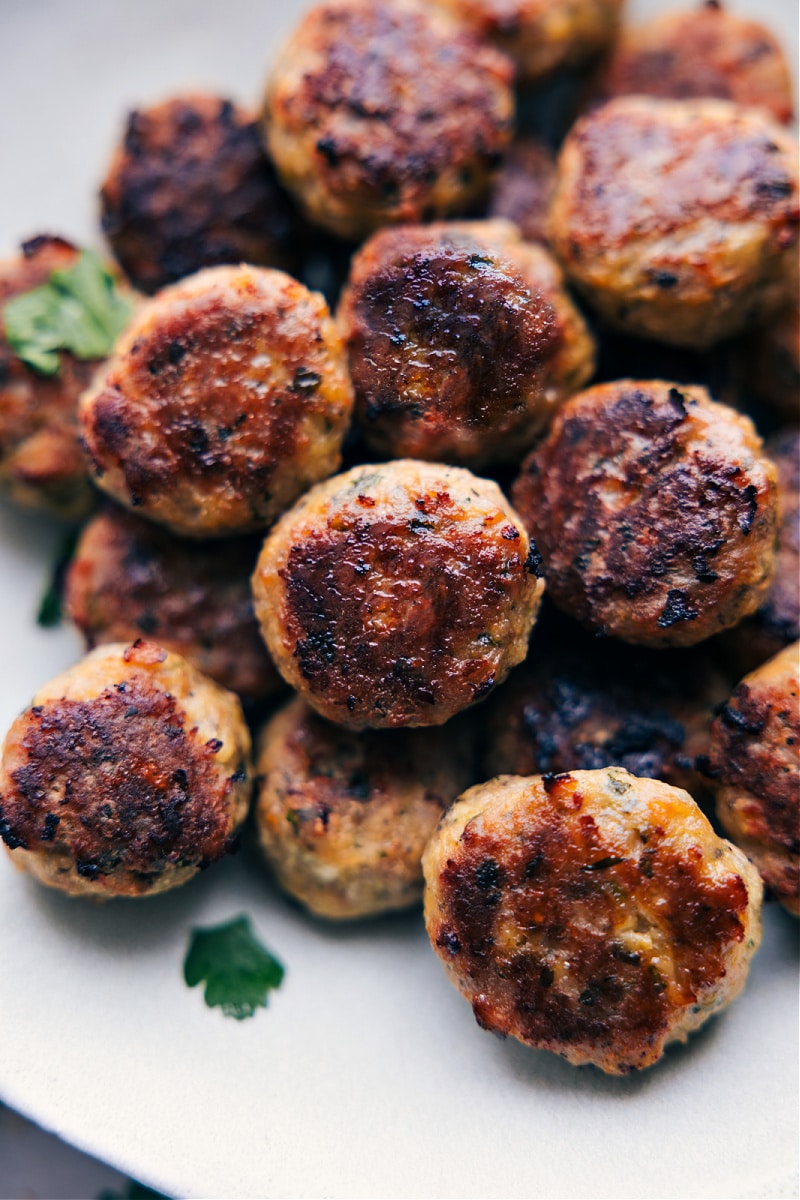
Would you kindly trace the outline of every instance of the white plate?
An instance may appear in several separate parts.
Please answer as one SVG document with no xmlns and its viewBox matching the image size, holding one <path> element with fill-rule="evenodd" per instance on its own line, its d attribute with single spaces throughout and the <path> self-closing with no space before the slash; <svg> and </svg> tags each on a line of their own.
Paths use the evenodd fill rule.
<svg viewBox="0 0 800 1200">
<path fill-rule="evenodd" d="M 616 1081 L 481 1033 L 428 947 L 419 913 L 357 929 L 335 930 L 309 922 L 275 895 L 255 865 L 240 855 L 182 890 L 157 900 L 95 907 L 51 894 L 20 874 L 0 855 L 0 1031 L 0 1096 L 63 1137 L 175 1196 L 776 1197 L 797 1194 L 797 925 L 772 906 L 766 914 L 764 942 L 745 993 L 728 1013 L 643 1076 Z M 0 9 L 2 127 L 0 131 L 0 251 L 9 253 L 21 237 L 45 230 L 96 241 L 94 191 L 126 108 L 193 84 L 221 89 L 246 100 L 257 96 L 271 50 L 304 5 L 266 0 L 59 0 L 3 0 Z M 0 725 L 4 730 L 38 685 L 80 654 L 79 638 L 68 629 L 46 633 L 35 627 L 34 612 L 59 536 L 46 522 L 2 509 L 0 513 Z M 287 978 L 267 1009 L 243 1024 L 225 1019 L 182 983 L 181 964 L 189 927 L 221 920 L 242 910 L 251 914 L 259 934 L 287 965 Z M 797 42 L 793 0 L 749 0 L 747 7 Z"/>
</svg>

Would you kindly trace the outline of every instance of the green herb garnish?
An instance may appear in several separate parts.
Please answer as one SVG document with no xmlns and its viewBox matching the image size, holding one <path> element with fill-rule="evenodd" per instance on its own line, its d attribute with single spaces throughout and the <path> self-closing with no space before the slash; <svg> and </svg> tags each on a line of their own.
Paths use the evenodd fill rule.
<svg viewBox="0 0 800 1200">
<path fill-rule="evenodd" d="M 59 548 L 47 587 L 41 598 L 36 618 L 37 624 L 43 628 L 53 628 L 61 623 L 64 586 L 67 569 L 73 557 L 79 536 L 78 531 L 73 531 L 64 538 Z"/>
<path fill-rule="evenodd" d="M 123 1192 L 117 1192 L 110 1190 L 106 1190 L 100 1193 L 97 1200 L 166 1200 L 162 1193 L 157 1192 L 134 1180 L 129 1180 Z"/>
<path fill-rule="evenodd" d="M 98 359 L 109 355 L 118 336 L 129 320 L 133 306 L 132 298 L 120 292 L 112 275 L 107 271 L 100 258 L 90 250 L 83 250 L 73 265 L 53 271 L 47 283 L 9 300 L 4 307 L 4 333 L 9 346 L 28 366 L 45 375 L 56 375 L 59 368 L 59 350 L 68 351 L 80 359 Z"/>
<path fill-rule="evenodd" d="M 242 915 L 225 924 L 207 929 L 193 929 L 184 964 L 184 980 L 191 988 L 205 981 L 205 1003 L 210 1007 L 221 1007 L 224 1014 L 240 1020 L 254 1015 L 256 1008 L 267 1006 L 268 993 L 281 985 L 285 969 L 263 946 L 254 935 L 248 917 Z"/>
</svg>

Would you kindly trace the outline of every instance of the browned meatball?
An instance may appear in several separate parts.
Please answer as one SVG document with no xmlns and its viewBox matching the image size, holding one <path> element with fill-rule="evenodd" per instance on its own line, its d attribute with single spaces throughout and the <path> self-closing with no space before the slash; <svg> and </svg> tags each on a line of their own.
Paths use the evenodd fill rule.
<svg viewBox="0 0 800 1200">
<path fill-rule="evenodd" d="M 521 242 L 514 226 L 502 221 L 406 226 L 376 233 L 355 256 L 338 312 L 356 395 L 356 416 L 368 446 L 389 456 L 455 462 L 479 468 L 493 462 L 518 460 L 561 402 L 590 378 L 594 365 L 594 344 L 583 320 L 566 293 L 560 270 L 543 248 Z"/>
<path fill-rule="evenodd" d="M 523 137 L 513 142 L 495 176 L 487 212 L 490 217 L 510 220 L 517 226 L 524 240 L 547 244 L 547 219 L 555 183 L 555 159 L 545 144 L 532 137 Z"/>
<path fill-rule="evenodd" d="M 725 830 L 756 864 L 765 883 L 789 912 L 800 916 L 800 643 L 794 643 L 742 680 L 712 728 L 712 766 L 717 776 L 717 814 Z"/>
<path fill-rule="evenodd" d="M 777 39 L 761 24 L 727 11 L 718 0 L 708 0 L 692 10 L 666 12 L 645 24 L 624 31 L 602 73 L 599 92 L 605 98 L 632 93 L 675 99 L 714 97 L 761 108 L 782 123 L 791 121 L 793 113 L 792 83 L 788 65 Z"/>
<path fill-rule="evenodd" d="M 748 393 L 769 406 L 780 416 L 795 424 L 800 418 L 800 318 L 796 296 L 764 325 L 736 342 L 733 349 L 733 365 Z"/>
<path fill-rule="evenodd" d="M 0 770 L 0 833 L 15 863 L 45 884 L 69 893 L 101 899 L 159 893 L 183 883 L 228 851 L 246 815 L 250 791 L 250 741 L 237 698 L 208 679 L 181 658 L 141 638 L 133 644 L 103 645 L 43 687 L 10 729 L 3 746 Z"/>
<path fill-rule="evenodd" d="M 488 694 L 524 656 L 544 585 L 537 576 L 538 558 L 517 515 L 493 482 L 479 479 L 463 469 L 413 461 L 357 467 L 314 488 L 285 515 L 266 540 L 253 580 L 256 610 L 270 652 L 281 674 L 322 716 L 352 728 L 438 725 Z"/>
<path fill-rule="evenodd" d="M 82 397 L 80 411 L 84 441 L 98 485 L 115 499 L 181 534 L 200 537 L 222 536 L 266 526 L 309 485 L 337 469 L 353 402 L 345 352 L 324 300 L 281 272 L 245 266 L 210 268 L 164 290 L 144 306 L 119 343 L 106 371 Z"/>
<path fill-rule="evenodd" d="M 253 611 L 250 578 L 261 543 L 255 538 L 208 542 L 186 541 L 121 509 L 110 508 L 94 517 L 82 532 L 66 577 L 65 610 L 84 636 L 89 649 L 100 643 L 134 640 L 143 635 L 178 653 L 219 684 L 249 699 L 264 698 L 277 692 L 283 684 L 265 649 Z"/>
<path fill-rule="evenodd" d="M 448 17 L 411 0 L 331 0 L 312 9 L 302 20 L 277 59 L 266 92 L 264 116 L 268 146 L 283 181 L 298 198 L 312 220 L 344 238 L 358 238 L 385 224 L 425 220 L 466 211 L 488 191 L 490 172 L 510 138 L 513 104 L 510 61 L 455 25 Z"/>
<path fill-rule="evenodd" d="M 256 116 L 218 96 L 190 93 L 129 114 L 123 141 L 116 149 L 101 191 L 102 227 L 121 266 L 137 287 L 149 293 L 207 266 L 241 261 L 292 270 L 297 266 L 296 223 L 292 207 L 261 147 Z"/>
<path fill-rule="evenodd" d="M 741 991 L 760 936 L 761 885 L 757 873 L 739 850 L 719 837 L 688 794 L 655 780 L 638 779 L 619 767 L 525 778 L 504 776 L 468 790 L 446 814 L 423 855 L 426 923 L 430 939 L 456 987 L 471 1001 L 476 1020 L 484 1028 L 557 1053 L 575 1065 L 594 1064 L 609 1074 L 623 1074 L 655 1064 L 669 1042 L 682 1041 Z"/>
<path fill-rule="evenodd" d="M 511 494 L 542 555 L 548 590 L 557 604 L 585 625 L 634 644 L 657 646 L 692 645 L 734 624 L 757 609 L 772 579 L 778 521 L 777 476 L 748 417 L 711 400 L 704 388 L 625 380 L 591 388 L 565 403 L 546 438 L 527 459 Z"/>
<path fill-rule="evenodd" d="M 459 721 L 442 729 L 352 732 L 326 722 L 297 696 L 271 719 L 261 735 L 257 762 L 258 788 L 255 814 L 260 846 L 280 885 L 315 915 L 333 919 L 354 919 L 408 907 L 421 902 L 423 887 L 421 854 L 443 811 L 471 781 L 471 759 Z"/>
<path fill-rule="evenodd" d="M 704 348 L 764 318 L 791 296 L 795 287 L 798 204 L 797 151 L 793 137 L 763 113 L 717 100 L 671 101 L 626 95 L 611 101 L 575 124 L 562 149 L 549 225 L 550 241 L 571 279 L 604 318 L 618 328 L 673 344 Z"/>
<path fill-rule="evenodd" d="M 72 267 L 80 252 L 70 243 L 57 237 L 39 236 L 22 244 L 20 256 L 0 263 L 0 488 L 13 502 L 28 507 L 43 508 L 68 519 L 77 518 L 89 511 L 94 493 L 90 483 L 87 466 L 79 445 L 76 414 L 78 397 L 91 378 L 98 363 L 81 361 L 67 352 L 60 353 L 58 374 L 51 376 L 41 374 L 20 360 L 3 337 L 3 308 L 8 301 L 46 283 L 54 270 Z"/>
</svg>

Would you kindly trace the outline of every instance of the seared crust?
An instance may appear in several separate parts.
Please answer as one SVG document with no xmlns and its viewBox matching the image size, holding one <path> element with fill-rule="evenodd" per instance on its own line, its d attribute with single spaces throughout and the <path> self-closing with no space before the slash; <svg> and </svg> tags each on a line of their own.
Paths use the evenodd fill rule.
<svg viewBox="0 0 800 1200">
<path fill-rule="evenodd" d="M 16 864 L 47 885 L 72 894 L 103 898 L 160 893 L 180 884 L 226 853 L 247 813 L 250 785 L 250 741 L 237 698 L 208 680 L 178 656 L 142 639 L 130 645 L 104 645 L 38 691 L 31 705 L 13 724 L 4 742 L 0 770 L 0 833 Z"/>
<path fill-rule="evenodd" d="M 199 537 L 222 536 L 266 526 L 312 483 L 336 470 L 340 462 L 341 443 L 351 414 L 352 396 L 344 349 L 324 300 L 281 272 L 244 266 L 211 268 L 167 289 L 144 306 L 123 337 L 104 374 L 82 398 L 80 410 L 84 441 L 99 486 L 117 500 L 182 534 Z"/>
<path fill-rule="evenodd" d="M 136 287 L 150 293 L 206 266 L 243 261 L 292 271 L 297 266 L 296 223 L 292 206 L 261 146 L 257 117 L 224 98 L 194 92 L 129 114 L 123 140 L 115 151 L 100 193 L 102 226 L 115 256 Z"/>
<path fill-rule="evenodd" d="M 260 846 L 280 885 L 315 915 L 337 920 L 361 918 L 418 904 L 423 897 L 421 854 L 443 811 L 472 780 L 471 762 L 460 721 L 444 729 L 353 732 L 328 723 L 314 713 L 299 696 L 294 698 L 269 721 L 260 736 L 257 763 L 258 788 L 255 813 Z"/>
<path fill-rule="evenodd" d="M 296 195 L 312 220 L 342 237 L 357 239 L 386 224 L 426 220 L 465 211 L 481 199 L 488 189 L 490 172 L 510 137 L 513 108 L 511 62 L 444 16 L 410 0 L 333 0 L 313 8 L 301 21 L 276 61 L 263 106 L 268 147 L 285 184 Z"/>
<path fill-rule="evenodd" d="M 388 456 L 454 462 L 478 468 L 494 462 L 517 460 L 562 401 L 592 376 L 595 346 L 583 320 L 566 293 L 559 268 L 542 247 L 524 244 L 512 224 L 497 220 L 401 227 L 376 233 L 355 256 L 337 315 L 347 347 L 356 397 L 356 417 L 369 447 Z"/>
<path fill-rule="evenodd" d="M 717 814 L 725 830 L 755 863 L 765 883 L 789 912 L 800 916 L 800 642 L 789 646 L 741 682 L 715 722 L 712 731 L 712 767 L 718 776 Z"/>
<path fill-rule="evenodd" d="M 547 219 L 555 185 L 556 172 L 554 156 L 544 143 L 532 137 L 522 137 L 514 140 L 495 175 L 487 211 L 488 217 L 508 220 L 516 224 L 524 241 L 547 244 Z"/>
<path fill-rule="evenodd" d="M 23 363 L 3 338 L 3 308 L 10 299 L 45 284 L 54 270 L 71 267 L 80 253 L 72 244 L 58 237 L 39 236 L 22 244 L 20 256 L 0 263 L 0 489 L 15 503 L 25 507 L 42 508 L 68 519 L 79 518 L 89 511 L 94 493 L 90 483 L 87 466 L 79 444 L 76 414 L 78 397 L 91 378 L 98 363 L 82 361 L 65 352 L 61 354 L 58 374 L 45 377 Z"/>
<path fill-rule="evenodd" d="M 558 605 L 589 627 L 636 644 L 658 646 L 691 645 L 735 624 L 757 608 L 771 583 L 778 521 L 777 470 L 767 458 L 750 419 L 710 399 L 705 389 L 659 381 L 622 381 L 597 386 L 570 399 L 556 416 L 548 436 L 527 458 L 511 493 L 542 555 L 548 590 Z"/>
<path fill-rule="evenodd" d="M 284 516 L 266 540 L 253 580 L 256 613 L 273 659 L 284 677 L 322 716 L 352 728 L 437 725 L 488 694 L 524 656 L 544 586 L 537 576 L 537 557 L 520 520 L 495 484 L 458 468 L 403 460 L 357 468 L 315 487 Z"/>
<path fill-rule="evenodd" d="M 611 101 L 575 124 L 562 149 L 549 226 L 550 241 L 571 279 L 606 320 L 618 328 L 673 344 L 705 348 L 778 310 L 795 288 L 798 205 L 797 151 L 793 137 L 761 112 L 717 100 L 669 101 L 628 95 Z"/>
<path fill-rule="evenodd" d="M 180 654 L 214 681 L 244 697 L 255 699 L 272 695 L 282 687 L 282 681 L 269 658 L 253 612 L 250 578 L 262 541 L 253 537 L 207 543 L 181 540 L 161 528 L 114 506 L 92 518 L 83 530 L 65 580 L 65 611 L 82 633 L 89 649 L 102 642 L 131 641 L 143 635 Z"/>
<path fill-rule="evenodd" d="M 468 790 L 446 814 L 423 855 L 426 924 L 431 942 L 456 986 L 470 1000 L 478 1023 L 484 1028 L 557 1053 L 575 1065 L 593 1063 L 609 1074 L 623 1074 L 654 1064 L 669 1042 L 681 1041 L 740 992 L 760 936 L 761 881 L 737 848 L 718 837 L 688 794 L 660 782 L 638 779 L 619 768 L 528 778 L 505 776 Z"/>
</svg>

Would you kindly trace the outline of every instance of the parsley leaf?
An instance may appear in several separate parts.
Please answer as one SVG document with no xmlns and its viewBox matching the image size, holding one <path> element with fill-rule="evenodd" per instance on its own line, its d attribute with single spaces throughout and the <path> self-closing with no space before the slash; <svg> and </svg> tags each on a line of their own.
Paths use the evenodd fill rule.
<svg viewBox="0 0 800 1200">
<path fill-rule="evenodd" d="M 225 924 L 207 929 L 193 929 L 184 963 L 184 980 L 190 988 L 205 980 L 205 1002 L 209 1007 L 220 1006 L 224 1014 L 240 1020 L 254 1015 L 256 1007 L 266 1007 L 268 992 L 280 986 L 284 975 L 284 968 L 256 939 L 247 916 L 242 915 Z"/>
<path fill-rule="evenodd" d="M 65 349 L 81 359 L 99 359 L 109 354 L 118 336 L 129 320 L 133 307 L 133 299 L 119 291 L 114 278 L 106 269 L 99 256 L 85 249 L 71 266 L 53 271 L 46 284 L 14 297 L 6 303 L 3 314 L 6 340 L 17 356 L 38 372 L 47 375 L 57 375 L 60 361 L 58 351 Z"/>
<path fill-rule="evenodd" d="M 74 555 L 79 535 L 79 531 L 71 531 L 64 539 L 58 551 L 47 587 L 41 598 L 36 619 L 38 625 L 43 628 L 53 628 L 61 623 L 64 587 L 67 569 Z"/>
</svg>

